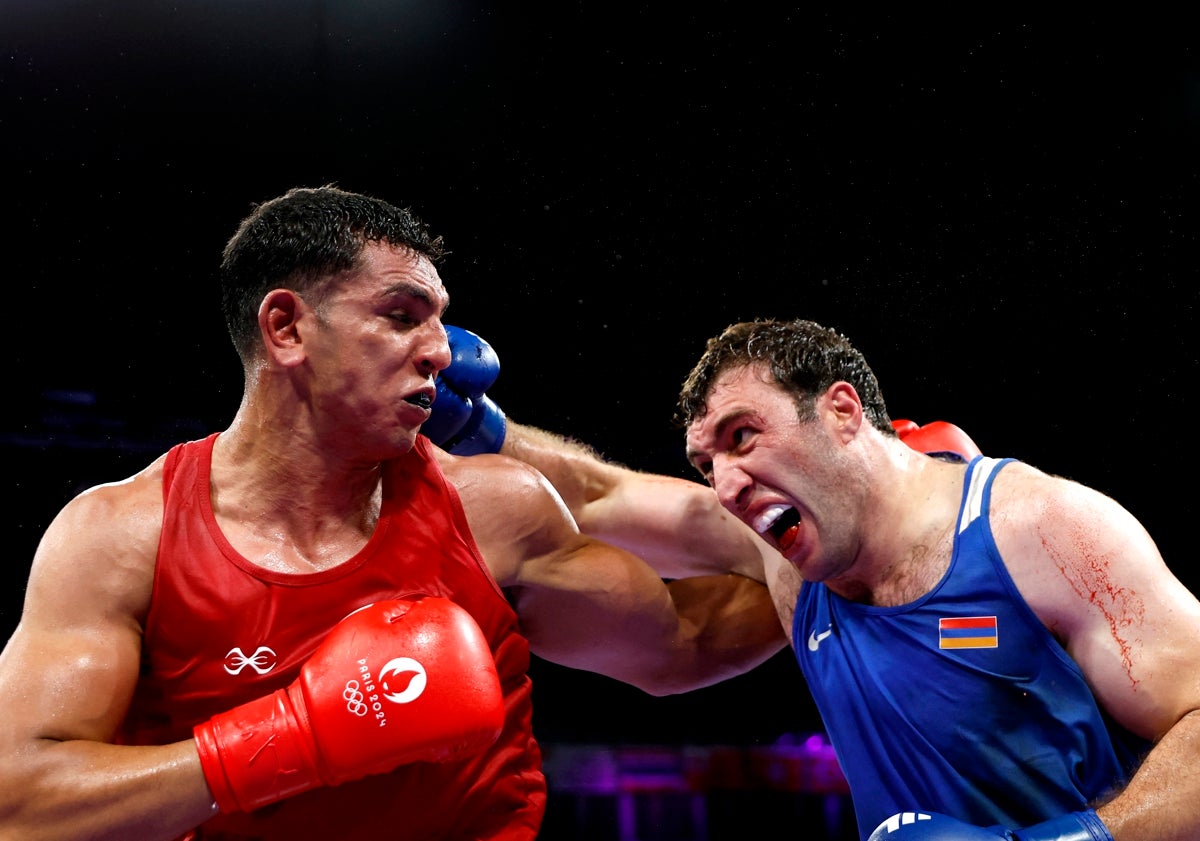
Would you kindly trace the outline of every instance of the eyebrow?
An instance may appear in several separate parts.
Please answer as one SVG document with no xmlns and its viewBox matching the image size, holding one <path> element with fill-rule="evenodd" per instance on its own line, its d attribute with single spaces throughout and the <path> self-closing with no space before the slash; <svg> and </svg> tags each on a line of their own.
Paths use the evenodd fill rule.
<svg viewBox="0 0 1200 841">
<path fill-rule="evenodd" d="M 720 418 L 716 424 L 711 437 L 713 441 L 720 441 L 723 436 L 726 429 L 733 423 L 748 415 L 754 414 L 755 410 L 751 407 L 744 407 L 736 410 Z M 701 455 L 698 451 L 688 446 L 685 450 L 685 456 L 689 462 L 694 464 L 695 458 Z"/>
<path fill-rule="evenodd" d="M 400 296 L 404 296 L 416 299 L 433 308 L 435 304 L 435 300 L 423 286 L 410 281 L 401 281 L 386 288 L 383 292 L 382 297 L 386 298 Z M 447 292 L 439 312 L 439 317 L 445 313 L 449 306 L 450 300 L 449 294 Z"/>
</svg>

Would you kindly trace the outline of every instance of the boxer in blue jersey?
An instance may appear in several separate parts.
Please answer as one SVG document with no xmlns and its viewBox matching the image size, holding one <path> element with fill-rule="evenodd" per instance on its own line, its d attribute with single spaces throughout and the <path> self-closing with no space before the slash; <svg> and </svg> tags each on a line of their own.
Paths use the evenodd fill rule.
<svg viewBox="0 0 1200 841">
<path fill-rule="evenodd" d="M 861 836 L 872 841 L 959 841 L 1000 837 L 1028 841 L 1144 841 L 1200 837 L 1200 776 L 1191 772 L 1200 756 L 1200 603 L 1172 573 L 1144 528 L 1124 507 L 1100 492 L 1017 461 L 986 457 L 954 426 L 921 431 L 934 440 L 916 443 L 911 425 L 891 420 L 873 371 L 845 336 L 809 320 L 736 323 L 711 340 L 681 390 L 678 419 L 686 434 L 688 458 L 711 487 L 611 465 L 577 442 L 508 421 L 474 383 L 455 399 L 474 408 L 468 447 L 484 439 L 537 466 L 556 486 L 584 530 L 637 550 L 667 576 L 726 568 L 766 581 L 850 785 Z"/>
</svg>

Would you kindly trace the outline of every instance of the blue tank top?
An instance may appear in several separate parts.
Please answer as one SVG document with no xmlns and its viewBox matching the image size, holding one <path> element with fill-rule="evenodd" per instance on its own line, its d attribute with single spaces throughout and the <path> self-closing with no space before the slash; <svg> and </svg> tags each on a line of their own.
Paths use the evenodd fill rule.
<svg viewBox="0 0 1200 841">
<path fill-rule="evenodd" d="M 817 582 L 802 584 L 792 630 L 793 648 L 851 789 L 860 834 L 865 839 L 881 821 L 900 810 L 924 809 L 944 813 L 975 825 L 1022 827 L 1080 808 L 1127 779 L 1134 766 L 1136 741 L 1114 725 L 1099 708 L 1081 672 L 1019 594 L 994 543 L 988 513 L 993 476 L 1009 461 L 977 456 L 968 466 L 950 565 L 943 579 L 924 597 L 899 607 L 874 607 L 847 601 Z"/>
</svg>

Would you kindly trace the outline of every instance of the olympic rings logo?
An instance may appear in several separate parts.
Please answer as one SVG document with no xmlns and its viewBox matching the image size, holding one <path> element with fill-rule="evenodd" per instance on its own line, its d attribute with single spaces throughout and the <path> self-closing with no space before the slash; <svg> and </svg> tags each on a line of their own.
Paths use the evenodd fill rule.
<svg viewBox="0 0 1200 841">
<path fill-rule="evenodd" d="M 349 712 L 359 717 L 365 716 L 369 709 L 364 694 L 361 690 L 361 686 L 357 680 L 351 679 L 346 683 L 343 694 L 343 698 L 347 702 L 346 707 Z"/>
</svg>

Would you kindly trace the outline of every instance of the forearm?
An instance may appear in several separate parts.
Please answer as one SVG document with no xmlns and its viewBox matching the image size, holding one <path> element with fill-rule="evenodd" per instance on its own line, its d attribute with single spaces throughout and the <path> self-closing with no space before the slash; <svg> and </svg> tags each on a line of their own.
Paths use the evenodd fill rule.
<svg viewBox="0 0 1200 841">
<path fill-rule="evenodd" d="M 1200 777 L 1195 771 L 1200 751 L 1200 712 L 1193 712 L 1183 718 L 1161 739 L 1147 756 L 1127 787 L 1097 811 L 1116 841 L 1183 841 L 1200 837 Z"/>
<path fill-rule="evenodd" d="M 25 841 L 53 841 L 82 838 L 119 841 L 132 838 L 148 841 L 176 839 L 216 814 L 192 740 L 161 746 L 121 746 L 81 740 L 45 743 L 43 747 L 8 757 L 0 774 L 0 838 L 19 838 Z"/>
<path fill-rule="evenodd" d="M 534 427 L 513 422 L 510 417 L 507 426 L 507 432 L 501 453 L 532 465 L 552 483 L 577 521 L 585 517 L 587 504 L 610 494 L 618 480 L 616 471 L 623 469 L 608 463 L 588 446 L 569 438 Z"/>
<path fill-rule="evenodd" d="M 519 459 L 537 468 L 557 489 L 582 532 L 638 555 L 666 579 L 732 572 L 760 581 L 765 581 L 762 554 L 769 549 L 745 525 L 723 509 L 712 490 L 699 482 L 637 471 L 606 461 L 584 444 L 535 428 L 511 423 L 502 453 Z"/>
</svg>

